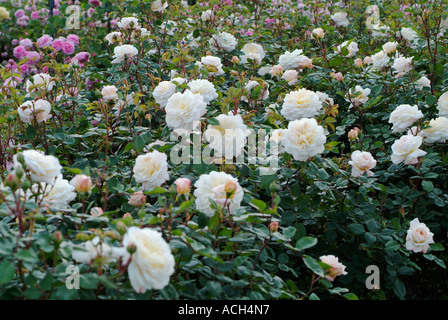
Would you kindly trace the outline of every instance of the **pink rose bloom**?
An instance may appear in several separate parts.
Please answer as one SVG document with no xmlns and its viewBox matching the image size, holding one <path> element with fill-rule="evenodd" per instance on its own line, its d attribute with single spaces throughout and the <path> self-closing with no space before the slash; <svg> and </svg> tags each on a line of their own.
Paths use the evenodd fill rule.
<svg viewBox="0 0 448 320">
<path fill-rule="evenodd" d="M 42 37 L 37 40 L 37 43 L 40 48 L 47 47 L 47 46 L 51 46 L 53 42 L 53 38 L 51 36 L 47 35 L 43 35 Z"/>
<path fill-rule="evenodd" d="M 33 11 L 31 14 L 31 19 L 39 19 L 40 17 L 40 13 L 42 12 L 38 11 Z"/>
<path fill-rule="evenodd" d="M 26 58 L 29 60 L 25 63 L 29 65 L 33 65 L 36 64 L 39 60 L 40 62 L 40 56 L 38 52 L 34 51 L 29 51 L 26 56 Z"/>
<path fill-rule="evenodd" d="M 15 47 L 13 51 L 13 56 L 20 60 L 22 60 L 27 54 L 28 50 L 23 46 L 19 45 L 20 46 Z"/>
<path fill-rule="evenodd" d="M 58 51 L 62 50 L 62 45 L 64 44 L 65 40 L 65 38 L 61 37 L 53 41 L 52 46 L 56 51 Z"/>
<path fill-rule="evenodd" d="M 89 62 L 90 54 L 87 52 L 80 52 L 76 54 L 73 59 L 77 59 L 81 66 L 85 65 L 83 64 Z"/>
<path fill-rule="evenodd" d="M 29 70 L 30 69 L 28 64 L 23 64 L 19 66 L 20 69 L 22 74 L 24 74 L 28 72 Z"/>
<path fill-rule="evenodd" d="M 66 40 L 72 42 L 76 47 L 79 43 L 79 37 L 76 35 L 71 34 L 67 36 Z"/>
<path fill-rule="evenodd" d="M 101 5 L 101 2 L 98 0 L 89 0 L 89 4 L 95 7 L 97 7 Z"/>
<path fill-rule="evenodd" d="M 21 9 L 20 9 L 18 10 L 14 13 L 14 14 L 16 18 L 20 18 L 24 16 L 25 15 L 25 11 Z"/>
<path fill-rule="evenodd" d="M 19 43 L 20 45 L 30 49 L 33 47 L 33 42 L 29 39 L 23 39 L 19 41 Z"/>
<path fill-rule="evenodd" d="M 69 55 L 73 54 L 75 50 L 75 46 L 73 42 L 69 41 L 65 41 L 62 45 L 62 52 L 63 50 L 64 54 Z"/>
</svg>

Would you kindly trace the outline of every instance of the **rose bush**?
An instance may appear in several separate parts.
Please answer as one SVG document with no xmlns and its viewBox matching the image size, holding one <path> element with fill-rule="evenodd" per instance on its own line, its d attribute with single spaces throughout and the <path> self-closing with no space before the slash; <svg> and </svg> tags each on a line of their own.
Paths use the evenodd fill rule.
<svg viewBox="0 0 448 320">
<path fill-rule="evenodd" d="M 0 2 L 0 93 L 0 298 L 5 299 L 447 299 L 448 161 L 446 144 L 448 104 L 447 3 L 418 0 L 405 4 L 393 0 L 373 1 L 318 2 L 306 0 L 237 1 L 233 0 L 191 1 L 56 1 L 51 15 L 46 1 Z M 368 266 L 378 266 L 380 282 L 371 290 L 366 286 Z M 72 289 L 79 275 L 79 290 Z"/>
</svg>

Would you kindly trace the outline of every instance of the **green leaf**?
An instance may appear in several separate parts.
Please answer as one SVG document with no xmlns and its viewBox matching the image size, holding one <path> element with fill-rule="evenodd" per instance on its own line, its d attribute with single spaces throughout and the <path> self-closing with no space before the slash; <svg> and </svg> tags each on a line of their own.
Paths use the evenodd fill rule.
<svg viewBox="0 0 448 320">
<path fill-rule="evenodd" d="M 264 211 L 266 207 L 266 203 L 260 200 L 256 199 L 252 199 L 251 201 L 251 205 L 252 204 L 257 207 L 260 211 L 261 212 L 263 212 Z"/>
<path fill-rule="evenodd" d="M 398 279 L 396 279 L 394 283 L 394 291 L 398 298 L 399 297 L 401 300 L 406 294 L 406 289 L 402 281 Z"/>
<path fill-rule="evenodd" d="M 324 277 L 324 270 L 314 258 L 310 257 L 311 256 L 304 255 L 303 258 L 305 265 L 314 273 L 319 276 Z"/>
<path fill-rule="evenodd" d="M 356 223 L 354 223 L 350 225 L 349 224 L 348 229 L 349 231 L 354 234 L 357 235 L 363 234 L 365 232 L 364 227 L 363 225 Z"/>
<path fill-rule="evenodd" d="M 355 294 L 351 293 L 347 293 L 343 295 L 344 298 L 348 300 L 359 300 L 359 299 Z"/>
<path fill-rule="evenodd" d="M 422 181 L 422 187 L 425 191 L 429 193 L 434 190 L 434 186 L 432 182 L 430 181 L 424 180 L 426 181 Z"/>
<path fill-rule="evenodd" d="M 219 296 L 222 292 L 222 287 L 220 283 L 221 282 L 213 281 L 208 281 L 206 285 L 207 290 L 211 296 L 215 297 Z"/>
<path fill-rule="evenodd" d="M 435 244 L 431 244 L 430 247 L 432 251 L 444 251 L 445 249 L 443 245 L 439 243 L 433 243 Z"/>
<path fill-rule="evenodd" d="M 298 240 L 295 247 L 300 250 L 304 250 L 312 247 L 318 243 L 317 238 L 306 236 Z"/>
<path fill-rule="evenodd" d="M 283 230 L 282 234 L 283 234 L 285 238 L 290 239 L 293 237 L 296 232 L 296 228 L 295 228 L 291 226 L 289 227 L 288 227 L 284 229 Z"/>
<path fill-rule="evenodd" d="M 2 285 L 9 282 L 13 280 L 15 272 L 15 268 L 13 263 L 6 260 L 4 260 L 0 265 L 0 285 Z"/>
</svg>

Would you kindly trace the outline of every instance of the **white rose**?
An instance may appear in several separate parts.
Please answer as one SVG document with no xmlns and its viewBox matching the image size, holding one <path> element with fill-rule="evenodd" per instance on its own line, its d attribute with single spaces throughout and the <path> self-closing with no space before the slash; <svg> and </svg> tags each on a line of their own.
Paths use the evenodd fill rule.
<svg viewBox="0 0 448 320">
<path fill-rule="evenodd" d="M 244 195 L 244 191 L 239 184 L 237 179 L 224 172 L 213 171 L 208 174 L 202 174 L 196 182 L 195 185 L 196 189 L 194 192 L 196 209 L 210 217 L 215 213 L 211 207 L 210 198 L 214 200 L 217 204 L 222 206 L 226 203 L 226 208 L 223 208 L 225 213 L 229 208 L 230 214 L 240 207 Z M 230 183 L 235 186 L 234 191 L 228 199 L 225 190 L 225 186 Z"/>
<path fill-rule="evenodd" d="M 120 32 L 112 32 L 108 34 L 107 34 L 105 38 L 108 42 L 110 44 L 117 44 L 122 42 L 122 33 Z"/>
<path fill-rule="evenodd" d="M 437 105 L 437 108 L 439 112 L 439 116 L 448 116 L 448 91 L 444 93 L 439 97 Z"/>
<path fill-rule="evenodd" d="M 388 57 L 386 52 L 385 51 L 381 51 L 371 56 L 372 62 L 372 70 L 380 70 L 383 68 L 387 67 L 390 60 L 390 57 Z"/>
<path fill-rule="evenodd" d="M 429 79 L 425 76 L 422 76 L 421 78 L 417 80 L 415 84 L 416 84 L 416 89 L 421 90 L 425 87 L 431 87 L 431 83 Z"/>
<path fill-rule="evenodd" d="M 289 85 L 295 85 L 297 82 L 298 72 L 295 70 L 286 70 L 281 78 L 287 81 Z"/>
<path fill-rule="evenodd" d="M 411 68 L 413 57 L 408 58 L 402 57 L 396 57 L 392 66 L 393 70 L 394 69 L 393 73 L 397 73 L 397 77 L 401 76 L 407 73 L 411 70 Z"/>
<path fill-rule="evenodd" d="M 112 262 L 116 260 L 115 251 L 114 249 L 119 249 L 110 247 L 107 243 L 100 241 L 100 238 L 97 236 L 90 240 L 86 241 L 79 245 L 74 246 L 72 252 L 72 258 L 76 261 L 80 263 L 91 263 L 91 261 L 98 257 L 107 258 L 104 260 L 108 263 Z"/>
<path fill-rule="evenodd" d="M 337 47 L 338 52 L 340 53 L 342 52 L 342 48 L 346 48 L 348 52 L 348 53 L 345 57 L 350 58 L 348 57 L 353 57 L 359 51 L 357 43 L 352 41 L 352 42 L 349 43 L 349 41 L 346 41 Z"/>
<path fill-rule="evenodd" d="M 326 136 L 325 136 L 323 127 L 319 125 L 315 119 L 310 119 L 304 118 L 299 120 L 295 120 L 289 123 L 288 128 L 284 133 L 284 137 L 282 140 L 282 144 L 284 147 L 284 151 L 292 155 L 296 161 L 305 161 L 312 157 L 322 153 L 325 149 Z"/>
<path fill-rule="evenodd" d="M 419 110 L 417 105 L 412 106 L 407 104 L 401 104 L 390 114 L 389 123 L 393 123 L 392 132 L 403 132 L 408 128 L 416 121 L 423 117 L 423 113 Z"/>
<path fill-rule="evenodd" d="M 176 85 L 173 83 L 169 81 L 161 81 L 156 87 L 153 91 L 153 96 L 155 100 L 161 107 L 165 107 L 169 99 L 176 91 Z"/>
<path fill-rule="evenodd" d="M 334 280 L 337 276 L 346 275 L 347 273 L 345 270 L 346 266 L 339 262 L 338 258 L 333 255 L 324 255 L 326 256 L 321 256 L 319 259 L 324 263 L 330 266 L 331 268 L 326 270 L 326 273 L 325 278 L 330 281 L 334 281 Z"/>
<path fill-rule="evenodd" d="M 325 34 L 323 29 L 321 28 L 315 28 L 312 32 L 312 37 L 317 39 L 322 38 L 323 38 Z"/>
<path fill-rule="evenodd" d="M 76 197 L 75 187 L 69 183 L 69 181 L 63 178 L 62 174 L 59 174 L 54 183 L 54 185 L 50 186 L 46 186 L 41 183 L 41 190 L 43 190 L 43 199 L 42 204 L 67 204 L 75 199 Z M 32 188 L 37 192 L 37 185 Z"/>
<path fill-rule="evenodd" d="M 162 12 L 167 8 L 168 4 L 167 2 L 163 3 L 162 2 L 161 0 L 156 0 L 151 3 L 151 10 L 155 12 Z"/>
<path fill-rule="evenodd" d="M 328 94 L 323 92 L 317 91 L 316 93 L 319 97 L 320 100 L 322 104 L 325 103 L 330 106 L 332 106 L 334 105 L 334 101 L 333 98 L 329 97 L 329 95 Z"/>
<path fill-rule="evenodd" d="M 342 12 L 338 12 L 332 15 L 331 14 L 331 19 L 334 21 L 335 25 L 339 27 L 339 26 L 348 27 L 350 23 L 349 22 L 347 18 L 347 14 L 348 13 L 340 11 Z"/>
<path fill-rule="evenodd" d="M 37 182 L 44 182 L 48 184 L 53 185 L 56 179 L 61 172 L 62 168 L 57 158 L 51 155 L 46 155 L 40 151 L 34 150 L 26 150 L 21 154 L 23 154 L 25 165 L 28 170 L 29 170 L 32 181 Z M 17 154 L 13 157 L 14 167 L 16 168 L 21 165 L 18 160 L 18 156 Z"/>
<path fill-rule="evenodd" d="M 201 61 L 196 63 L 196 65 L 198 65 L 207 69 L 208 73 L 211 75 L 219 75 L 224 74 L 224 72 L 222 68 L 223 66 L 219 57 L 210 56 L 206 56 L 201 58 Z"/>
<path fill-rule="evenodd" d="M 229 52 L 235 49 L 238 42 L 236 38 L 231 34 L 226 32 L 221 32 L 213 35 L 209 42 L 211 46 L 219 50 L 224 50 Z"/>
<path fill-rule="evenodd" d="M 423 137 L 425 143 L 434 143 L 439 142 L 444 143 L 448 138 L 448 118 L 442 116 L 435 119 L 430 120 L 429 125 L 430 127 L 422 130 L 419 132 L 419 136 Z"/>
<path fill-rule="evenodd" d="M 118 27 L 122 29 L 138 29 L 140 28 L 138 19 L 134 17 L 124 17 L 126 18 L 122 18 L 117 24 Z"/>
<path fill-rule="evenodd" d="M 51 80 L 51 76 L 49 74 L 41 73 L 33 76 L 33 82 L 27 80 L 26 87 L 27 92 L 30 93 L 38 91 L 36 90 L 41 90 L 52 91 L 53 87 L 57 84 L 54 80 Z M 30 89 L 30 85 L 31 86 L 34 85 L 35 87 L 34 89 Z"/>
<path fill-rule="evenodd" d="M 82 174 L 77 174 L 70 180 L 70 184 L 75 187 L 76 191 L 81 192 L 90 192 L 93 187 L 92 181 L 90 177 L 86 175 Z"/>
<path fill-rule="evenodd" d="M 416 31 L 415 31 L 411 28 L 407 28 L 403 27 L 400 32 L 401 36 L 406 40 L 410 42 L 412 42 L 417 39 L 418 39 L 418 35 Z"/>
<path fill-rule="evenodd" d="M 207 105 L 201 94 L 195 94 L 187 89 L 182 93 L 178 92 L 173 94 L 169 99 L 165 108 L 166 114 L 166 122 L 169 127 L 176 129 L 183 129 L 192 130 L 194 122 L 199 120 L 207 111 L 206 107 Z"/>
<path fill-rule="evenodd" d="M 160 290 L 169 284 L 170 276 L 174 273 L 175 267 L 175 260 L 168 243 L 163 238 L 161 233 L 150 228 L 141 229 L 136 226 L 129 227 L 123 239 L 123 245 L 125 248 L 131 245 L 136 246 L 136 251 L 132 254 L 130 263 L 128 267 L 128 273 L 130 282 L 134 290 L 138 293 L 143 293 L 147 290 L 155 289 Z"/>
<path fill-rule="evenodd" d="M 256 64 L 260 64 L 262 59 L 265 57 L 265 53 L 263 47 L 260 45 L 256 43 L 248 43 L 243 46 L 242 51 L 246 54 L 241 57 L 241 62 L 245 64 L 249 62 L 248 58 L 249 59 L 255 60 Z"/>
<path fill-rule="evenodd" d="M 304 52 L 301 50 L 297 49 L 292 52 L 287 51 L 282 55 L 279 58 L 279 63 L 282 67 L 284 71 L 285 70 L 295 69 L 302 65 L 306 59 L 308 59 L 305 55 L 301 54 Z"/>
<path fill-rule="evenodd" d="M 209 21 L 213 19 L 214 19 L 214 15 L 212 11 L 211 10 L 207 10 L 205 11 L 201 14 L 201 18 L 203 22 Z"/>
<path fill-rule="evenodd" d="M 396 140 L 392 146 L 392 150 L 393 154 L 391 156 L 391 160 L 394 164 L 398 164 L 402 162 L 406 164 L 415 164 L 418 162 L 417 158 L 426 155 L 426 152 L 419 149 L 422 143 L 422 137 L 410 135 L 403 135 L 399 140 Z"/>
<path fill-rule="evenodd" d="M 397 42 L 386 42 L 382 47 L 385 53 L 387 53 L 387 54 L 395 52 L 398 44 Z"/>
<path fill-rule="evenodd" d="M 373 157 L 370 152 L 362 152 L 358 150 L 357 150 L 352 153 L 351 157 L 351 161 L 347 162 L 352 166 L 352 174 L 355 178 L 360 176 L 365 172 L 369 176 L 373 175 L 373 172 L 369 170 L 373 168 L 376 166 L 377 162 Z"/>
<path fill-rule="evenodd" d="M 434 235 L 425 224 L 421 222 L 416 218 L 410 222 L 410 226 L 407 232 L 406 241 L 406 249 L 415 252 L 419 252 L 426 253 L 429 248 L 430 244 L 434 243 L 433 236 Z"/>
<path fill-rule="evenodd" d="M 136 160 L 135 165 L 133 169 L 134 176 L 137 183 L 142 183 L 142 185 L 145 189 L 149 189 L 157 186 L 161 186 L 165 181 L 169 179 L 168 170 L 167 157 L 165 154 L 155 150 L 155 151 L 148 153 L 144 155 L 139 155 Z"/>
<path fill-rule="evenodd" d="M 38 122 L 44 122 L 50 118 L 51 118 L 51 106 L 48 101 L 41 99 L 36 100 L 38 101 L 27 101 L 21 105 L 18 109 L 18 113 L 21 120 L 26 123 L 31 123 L 34 119 Z"/>
<path fill-rule="evenodd" d="M 205 103 L 207 104 L 211 101 L 219 97 L 218 96 L 218 95 L 213 83 L 205 79 L 199 79 L 197 80 L 193 80 L 189 82 L 187 84 L 192 93 L 199 94 L 203 97 Z"/>
<path fill-rule="evenodd" d="M 117 89 L 115 86 L 111 85 L 109 86 L 104 86 L 102 89 L 102 98 L 107 101 L 114 100 L 118 98 Z"/>
<path fill-rule="evenodd" d="M 281 66 L 279 65 L 274 65 L 269 72 L 270 75 L 273 76 L 277 76 L 282 75 L 283 70 Z M 292 71 L 294 71 L 293 69 Z"/>
<path fill-rule="evenodd" d="M 269 96 L 269 92 L 268 85 L 267 83 L 263 81 L 264 89 L 262 88 L 259 93 L 259 96 L 255 99 L 260 100 L 266 100 Z M 245 85 L 245 90 L 247 90 L 247 95 L 250 96 L 252 91 L 253 90 L 257 87 L 262 85 L 257 81 L 253 80 L 252 80 Z M 242 100 L 246 102 L 249 102 L 249 100 L 245 95 L 241 97 L 241 101 Z"/>
<path fill-rule="evenodd" d="M 282 107 L 281 113 L 286 119 L 291 121 L 296 120 L 303 118 L 311 118 L 317 115 L 319 111 L 322 107 L 322 103 L 319 98 L 319 97 L 315 92 L 305 89 L 298 89 L 300 90 L 293 91 L 286 95 Z"/>
<path fill-rule="evenodd" d="M 358 106 L 367 102 L 369 98 L 368 97 L 371 91 L 369 88 L 363 89 L 361 86 L 357 85 L 354 90 L 352 89 L 349 90 L 349 93 L 346 100 L 347 101 L 351 103 L 349 107 L 350 108 L 354 106 Z"/>
<path fill-rule="evenodd" d="M 126 59 L 125 58 L 129 59 L 138 54 L 138 50 L 133 45 L 129 45 L 128 44 L 124 45 L 118 46 L 114 48 L 114 57 L 113 55 L 114 60 L 110 62 L 114 64 L 122 62 Z"/>
<path fill-rule="evenodd" d="M 233 158 L 233 156 L 239 156 L 243 151 L 249 132 L 240 115 L 235 115 L 230 111 L 228 115 L 220 114 L 216 119 L 219 123 L 216 125 L 209 125 L 204 133 L 204 136 L 210 147 L 215 150 L 215 156 L 221 157 L 225 156 L 228 158 Z"/>
</svg>

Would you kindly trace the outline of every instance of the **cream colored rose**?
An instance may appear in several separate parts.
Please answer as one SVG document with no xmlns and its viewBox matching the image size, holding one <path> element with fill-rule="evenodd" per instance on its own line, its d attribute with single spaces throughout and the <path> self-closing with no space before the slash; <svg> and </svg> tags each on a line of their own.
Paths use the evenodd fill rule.
<svg viewBox="0 0 448 320">
<path fill-rule="evenodd" d="M 385 51 L 381 51 L 371 56 L 372 62 L 372 70 L 380 70 L 388 66 L 390 59 L 390 58 Z"/>
<path fill-rule="evenodd" d="M 363 173 L 367 173 L 368 177 L 369 176 L 373 175 L 373 173 L 370 169 L 374 168 L 376 166 L 377 162 L 373 157 L 370 152 L 362 152 L 358 150 L 357 150 L 352 153 L 351 157 L 351 161 L 349 161 L 349 163 L 352 167 L 352 176 L 357 177 L 361 176 Z"/>
<path fill-rule="evenodd" d="M 316 39 L 319 39 L 324 37 L 325 35 L 325 33 L 323 29 L 321 28 L 315 28 L 312 32 L 312 37 Z"/>
<path fill-rule="evenodd" d="M 92 181 L 90 177 L 86 175 L 82 174 L 78 174 L 74 176 L 70 182 L 71 185 L 75 187 L 76 191 L 81 192 L 90 192 L 93 187 Z"/>
<path fill-rule="evenodd" d="M 399 140 L 396 140 L 392 146 L 392 150 L 393 154 L 391 156 L 391 160 L 394 164 L 398 164 L 402 162 L 406 164 L 416 164 L 418 161 L 418 157 L 426 155 L 426 152 L 419 149 L 422 143 L 422 137 L 410 135 L 403 135 Z"/>
<path fill-rule="evenodd" d="M 191 91 L 187 89 L 183 93 L 177 92 L 170 97 L 165 108 L 166 114 L 166 122 L 169 127 L 176 129 L 181 129 L 192 130 L 195 122 L 200 120 L 200 119 L 207 111 L 206 107 L 207 105 L 201 94 L 195 94 Z"/>
<path fill-rule="evenodd" d="M 323 127 L 319 125 L 315 119 L 310 119 L 304 118 L 299 120 L 295 120 L 289 123 L 288 128 L 284 133 L 284 137 L 282 140 L 282 144 L 284 148 L 284 152 L 291 154 L 295 160 L 302 161 L 306 161 L 312 157 L 322 153 L 325 149 L 326 138 Z"/>
<path fill-rule="evenodd" d="M 347 273 L 345 270 L 346 266 L 339 262 L 339 259 L 333 255 L 326 255 L 320 257 L 320 260 L 324 263 L 330 266 L 330 269 L 327 269 L 326 272 L 325 278 L 330 281 L 334 281 L 334 280 L 337 276 L 346 275 Z"/>
<path fill-rule="evenodd" d="M 26 87 L 27 92 L 30 93 L 36 92 L 37 90 L 41 90 L 52 91 L 52 90 L 56 84 L 56 82 L 52 79 L 50 75 L 45 73 L 41 73 L 33 76 L 33 82 L 27 80 Z M 34 84 L 35 88 L 31 89 L 31 85 L 32 87 Z"/>
<path fill-rule="evenodd" d="M 143 293 L 147 290 L 155 289 L 158 290 L 162 289 L 169 284 L 170 276 L 174 273 L 175 267 L 175 260 L 168 243 L 163 238 L 161 233 L 151 228 L 147 228 L 141 229 L 132 225 L 127 231 L 123 239 L 123 246 L 126 248 L 130 246 L 135 246 L 136 250 L 131 257 L 131 261 L 128 267 L 128 274 L 131 285 L 137 293 Z"/>
<path fill-rule="evenodd" d="M 397 49 L 398 42 L 386 42 L 382 47 L 385 53 L 387 54 L 395 52 Z"/>
<path fill-rule="evenodd" d="M 372 90 L 368 88 L 364 89 L 361 86 L 357 85 L 354 90 L 350 88 L 346 101 L 347 101 L 351 103 L 349 107 L 350 108 L 354 106 L 358 106 L 367 102 L 369 98 L 370 97 L 368 97 L 371 91 Z"/>
<path fill-rule="evenodd" d="M 138 19 L 134 17 L 124 17 L 126 18 L 122 18 L 117 24 L 118 27 L 122 29 L 138 29 L 140 28 Z"/>
<path fill-rule="evenodd" d="M 272 76 L 278 76 L 282 75 L 283 71 L 282 67 L 279 65 L 274 65 L 271 69 L 269 73 Z"/>
<path fill-rule="evenodd" d="M 178 194 L 189 194 L 190 192 L 190 190 L 191 180 L 187 178 L 179 178 L 174 182 L 176 186 L 176 190 Z"/>
<path fill-rule="evenodd" d="M 287 81 L 289 85 L 295 85 L 297 82 L 298 72 L 295 70 L 286 70 L 281 78 Z"/>
<path fill-rule="evenodd" d="M 5 20 L 9 18 L 9 12 L 5 9 L 7 8 L 1 7 L 0 8 L 0 19 Z"/>
<path fill-rule="evenodd" d="M 320 99 L 318 94 L 310 90 L 304 89 L 298 89 L 300 90 L 293 91 L 286 95 L 282 106 L 281 113 L 286 119 L 291 121 L 300 119 L 305 118 L 311 118 L 317 115 L 322 108 L 322 103 Z"/>
<path fill-rule="evenodd" d="M 201 20 L 204 22 L 209 21 L 213 19 L 214 19 L 214 15 L 212 11 L 211 10 L 208 10 L 204 11 L 201 15 Z"/>
<path fill-rule="evenodd" d="M 210 217 L 216 212 L 211 207 L 210 198 L 214 200 L 218 205 L 225 206 L 225 212 L 227 212 L 227 207 L 232 214 L 236 209 L 240 207 L 244 194 L 243 190 L 239 184 L 237 179 L 224 172 L 213 171 L 208 174 L 202 174 L 196 182 L 195 185 L 196 189 L 194 192 L 196 209 L 202 212 L 206 215 Z M 226 190 L 226 185 L 229 181 L 235 183 L 235 190 L 229 197 L 225 190 Z"/>
<path fill-rule="evenodd" d="M 169 81 L 161 81 L 155 88 L 152 93 L 155 100 L 160 106 L 164 108 L 166 105 L 169 99 L 176 91 L 176 85 L 173 83 Z"/>
<path fill-rule="evenodd" d="M 339 27 L 339 26 L 348 27 L 350 23 L 349 22 L 347 18 L 347 14 L 348 13 L 340 11 L 342 12 L 338 12 L 332 15 L 331 14 L 331 19 L 334 21 L 335 25 Z"/>
<path fill-rule="evenodd" d="M 134 176 L 137 183 L 142 183 L 142 185 L 145 189 L 149 189 L 157 186 L 161 186 L 165 181 L 169 179 L 167 157 L 165 154 L 155 150 L 155 151 L 148 153 L 144 155 L 140 155 L 137 157 L 135 165 L 133 169 Z"/>
<path fill-rule="evenodd" d="M 224 50 L 229 52 L 235 49 L 238 42 L 236 38 L 231 34 L 226 32 L 220 32 L 218 33 L 213 35 L 209 41 L 210 45 L 215 48 L 219 50 Z"/>
<path fill-rule="evenodd" d="M 410 227 L 407 232 L 406 241 L 406 249 L 415 252 L 419 252 L 426 253 L 429 248 L 430 244 L 434 243 L 433 236 L 434 235 L 425 224 L 421 222 L 416 218 L 410 222 Z"/>
<path fill-rule="evenodd" d="M 151 10 L 155 12 L 163 12 L 167 7 L 168 6 L 168 2 L 162 3 L 162 0 L 156 0 L 151 3 Z"/>
<path fill-rule="evenodd" d="M 109 44 L 117 44 L 122 42 L 122 34 L 123 33 L 119 32 L 114 31 L 116 32 L 112 32 L 106 35 L 105 39 L 107 40 Z"/>
<path fill-rule="evenodd" d="M 407 28 L 403 27 L 400 32 L 401 36 L 406 40 L 410 42 L 412 42 L 417 39 L 418 39 L 418 35 L 416 31 L 415 31 L 411 28 Z"/>
<path fill-rule="evenodd" d="M 437 103 L 437 108 L 439 112 L 439 116 L 443 116 L 448 117 L 448 91 L 447 91 L 440 96 Z"/>
<path fill-rule="evenodd" d="M 401 104 L 390 114 L 389 123 L 393 123 L 392 132 L 403 132 L 412 125 L 416 121 L 423 117 L 423 113 L 419 110 L 417 105 L 412 106 L 407 104 Z"/>
<path fill-rule="evenodd" d="M 445 143 L 448 139 L 448 118 L 442 116 L 435 119 L 430 120 L 429 124 L 429 128 L 424 129 L 419 132 L 419 136 L 423 137 L 425 143 L 429 143 L 429 144 L 438 142 Z"/>
<path fill-rule="evenodd" d="M 108 263 L 115 261 L 117 259 L 114 255 L 114 250 L 108 244 L 103 241 L 102 242 L 98 236 L 92 239 L 85 242 L 79 245 L 74 246 L 72 252 L 72 258 L 76 261 L 80 263 L 86 263 L 90 264 L 93 260 L 99 257 L 105 258 L 105 261 Z"/>
<path fill-rule="evenodd" d="M 113 55 L 114 60 L 110 62 L 114 64 L 124 62 L 125 58 L 129 59 L 133 57 L 138 54 L 138 50 L 132 45 L 125 44 L 125 45 L 118 46 L 114 48 L 114 57 Z"/>
<path fill-rule="evenodd" d="M 43 190 L 42 204 L 47 204 L 51 205 L 54 204 L 59 205 L 63 205 L 67 204 L 75 199 L 76 197 L 75 187 L 70 184 L 68 180 L 62 178 L 64 177 L 60 173 L 52 186 L 45 186 L 43 183 L 40 190 Z M 37 192 L 38 190 L 37 185 L 32 188 Z"/>
<path fill-rule="evenodd" d="M 265 54 L 264 50 L 262 46 L 256 43 L 248 43 L 243 46 L 242 50 L 241 50 L 244 54 L 241 58 L 241 62 L 244 63 L 248 63 L 250 59 L 255 60 L 256 64 L 260 64 L 262 60 L 265 56 Z"/>
<path fill-rule="evenodd" d="M 102 95 L 103 99 L 107 101 L 114 100 L 118 98 L 117 89 L 115 86 L 111 85 L 107 86 L 104 86 L 102 90 Z"/>
<path fill-rule="evenodd" d="M 24 162 L 27 170 L 29 170 L 32 181 L 37 182 L 44 182 L 51 185 L 54 185 L 56 179 L 61 172 L 62 168 L 57 158 L 51 155 L 46 155 L 40 151 L 34 150 L 26 150 L 22 152 L 24 158 Z M 21 165 L 18 159 L 18 153 L 13 157 L 14 167 L 17 168 Z"/>
<path fill-rule="evenodd" d="M 18 109 L 18 113 L 21 120 L 26 123 L 30 123 L 35 119 L 38 123 L 43 122 L 51 118 L 51 106 L 48 101 L 41 99 L 36 100 L 38 101 L 27 101 L 22 104 Z"/>
<path fill-rule="evenodd" d="M 199 79 L 195 80 L 189 81 L 187 85 L 191 92 L 195 94 L 200 94 L 203 98 L 204 102 L 207 104 L 219 97 L 218 96 L 218 94 L 214 85 L 209 81 L 205 79 Z"/>
<path fill-rule="evenodd" d="M 249 98 L 247 97 L 248 95 L 250 97 L 251 96 L 251 92 L 256 88 L 260 86 L 262 86 L 262 87 L 259 93 L 259 96 L 255 98 L 257 101 L 262 100 L 266 100 L 269 96 L 269 86 L 266 82 L 262 81 L 262 85 L 261 83 L 255 80 L 251 80 L 246 84 L 244 88 L 247 93 L 247 95 L 242 96 L 241 99 L 242 101 L 249 102 Z"/>
<path fill-rule="evenodd" d="M 400 56 L 395 58 L 392 67 L 394 69 L 392 73 L 396 73 L 398 77 L 402 76 L 407 73 L 411 70 L 413 57 L 408 58 Z"/>
<path fill-rule="evenodd" d="M 337 47 L 337 51 L 340 53 L 341 53 L 343 48 L 346 48 L 348 52 L 348 54 L 344 56 L 348 58 L 351 57 L 353 57 L 359 51 L 357 42 L 350 41 L 352 42 L 346 41 Z"/>
<path fill-rule="evenodd" d="M 219 57 L 211 56 L 206 56 L 201 58 L 201 61 L 196 63 L 197 66 L 203 67 L 207 70 L 210 75 L 219 75 L 224 74 L 224 72 L 222 68 L 223 66 Z"/>
<path fill-rule="evenodd" d="M 280 64 L 284 71 L 285 70 L 295 69 L 302 66 L 303 64 L 308 65 L 309 65 L 309 60 L 306 56 L 302 54 L 304 52 L 301 50 L 297 49 L 292 52 L 287 51 L 282 55 L 279 58 L 279 66 Z"/>
</svg>

